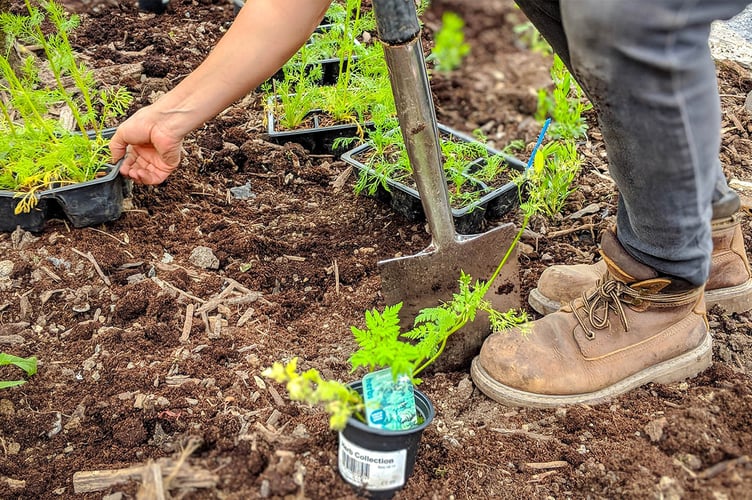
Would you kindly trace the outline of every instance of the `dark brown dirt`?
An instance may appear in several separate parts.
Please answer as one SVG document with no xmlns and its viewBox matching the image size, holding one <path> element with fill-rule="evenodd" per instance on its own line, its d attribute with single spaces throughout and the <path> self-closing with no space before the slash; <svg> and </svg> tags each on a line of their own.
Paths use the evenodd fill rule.
<svg viewBox="0 0 752 500">
<path fill-rule="evenodd" d="M 274 146 L 262 140 L 262 114 L 258 96 L 254 93 L 190 135 L 182 168 L 160 187 L 136 186 L 121 219 L 96 228 L 72 229 L 62 220 L 52 220 L 42 234 L 0 234 L 0 259 L 12 262 L 11 279 L 0 282 L 0 351 L 40 358 L 39 373 L 21 387 L 0 391 L 0 499 L 93 498 L 136 498 L 139 479 L 94 493 L 74 494 L 74 473 L 134 467 L 194 449 L 185 461 L 195 469 L 216 477 L 216 486 L 191 488 L 172 483 L 174 498 L 359 498 L 336 472 L 337 439 L 323 413 L 292 403 L 259 373 L 273 362 L 299 356 L 302 367 L 315 367 L 329 377 L 350 380 L 347 359 L 353 347 L 349 325 L 362 325 L 364 310 L 383 305 L 376 262 L 384 258 L 421 251 L 429 241 L 422 224 L 411 224 L 375 200 L 353 196 L 351 176 L 338 188 L 347 166 L 334 157 L 314 156 L 294 145 Z M 715 340 L 715 363 L 708 371 L 685 383 L 645 386 L 603 405 L 537 410 L 500 407 L 473 388 L 467 370 L 434 374 L 420 387 L 436 405 L 437 417 L 423 435 L 415 472 L 397 498 L 751 498 L 752 315 L 709 312 Z M 517 137 L 531 144 L 540 126 L 532 119 L 537 89 L 549 83 L 548 60 L 521 47 L 511 29 L 523 19 L 510 2 L 435 0 L 425 18 L 428 43 L 444 9 L 462 14 L 472 51 L 461 69 L 449 75 L 433 75 L 439 121 L 466 133 L 480 126 L 498 147 Z M 90 7 L 74 43 L 104 80 L 127 85 L 137 97 L 133 110 L 156 99 L 198 64 L 233 19 L 231 2 L 173 0 L 164 16 L 139 13 L 132 3 Z M 520 262 L 523 299 L 547 264 L 594 261 L 598 232 L 613 220 L 616 193 L 607 178 L 604 148 L 595 125 L 580 150 L 587 157 L 574 194 L 560 218 L 535 220 L 531 228 L 540 238 L 526 238 Z M 752 87 L 751 73 L 733 63 L 718 63 L 724 114 L 723 164 L 729 179 L 752 179 L 752 121 L 742 106 Z M 189 257 L 198 246 L 209 247 L 218 260 L 217 269 L 196 267 Z M 249 183 L 255 196 L 247 201 L 231 198 L 228 189 Z M 242 297 L 241 301 L 199 311 L 231 286 L 222 298 Z M 747 248 L 752 250 L 752 219 L 742 219 Z M 573 219 L 568 216 L 594 202 L 598 212 Z M 18 371 L 0 368 L 0 379 L 16 378 Z M 83 256 L 89 251 L 101 271 Z"/>
</svg>

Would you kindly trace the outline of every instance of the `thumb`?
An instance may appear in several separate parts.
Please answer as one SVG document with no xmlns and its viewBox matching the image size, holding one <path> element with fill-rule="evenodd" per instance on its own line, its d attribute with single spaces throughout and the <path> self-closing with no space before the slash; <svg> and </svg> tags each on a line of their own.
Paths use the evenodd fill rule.
<svg viewBox="0 0 752 500">
<path fill-rule="evenodd" d="M 114 136 L 110 139 L 109 146 L 110 151 L 111 155 L 112 163 L 115 163 L 125 156 L 128 144 L 123 140 L 121 132 L 117 130 Z"/>
</svg>

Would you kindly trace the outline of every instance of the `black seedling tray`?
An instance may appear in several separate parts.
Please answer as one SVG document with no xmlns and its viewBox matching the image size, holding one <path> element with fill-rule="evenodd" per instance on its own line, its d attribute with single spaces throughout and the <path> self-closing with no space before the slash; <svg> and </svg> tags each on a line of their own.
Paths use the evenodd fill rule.
<svg viewBox="0 0 752 500">
<path fill-rule="evenodd" d="M 474 234 L 482 231 L 484 218 L 497 218 L 505 214 L 518 204 L 518 188 L 514 182 L 509 182 L 497 188 L 493 188 L 474 178 L 470 173 L 467 177 L 469 181 L 488 191 L 480 199 L 461 207 L 451 209 L 456 231 L 461 234 Z M 397 212 L 403 215 L 410 221 L 424 221 L 425 216 L 418 191 L 403 183 L 387 178 L 386 183 L 388 187 L 379 186 L 373 197 L 388 204 Z M 342 154 L 341 158 L 360 172 L 370 175 L 377 175 L 375 171 L 359 160 L 374 148 L 367 142 Z M 450 137 L 464 141 L 478 142 L 477 140 L 441 124 L 437 124 L 440 134 L 445 137 Z M 504 154 L 504 159 L 510 168 L 520 172 L 524 172 L 525 164 L 513 157 Z M 487 150 L 493 155 L 503 153 L 486 146 Z M 472 173 L 473 168 L 467 169 Z"/>
<path fill-rule="evenodd" d="M 267 114 L 267 130 L 266 139 L 277 144 L 284 144 L 288 142 L 298 143 L 313 154 L 330 154 L 338 157 L 348 148 L 334 148 L 334 141 L 339 138 L 346 137 L 357 137 L 360 133 L 365 135 L 372 124 L 368 123 L 359 126 L 353 123 L 330 125 L 320 125 L 325 115 L 319 110 L 312 111 L 308 117 L 314 122 L 312 127 L 292 130 L 276 130 L 277 123 L 271 106 Z"/>
<path fill-rule="evenodd" d="M 118 219 L 122 213 L 124 182 L 119 173 L 121 161 L 114 165 L 106 164 L 104 169 L 105 175 L 90 181 L 57 187 L 35 193 L 38 201 L 35 207 L 29 213 L 13 214 L 20 199 L 17 192 L 0 190 L 0 231 L 5 232 L 13 231 L 18 227 L 31 232 L 41 232 L 48 219 L 65 216 L 75 228 L 91 226 Z M 115 133 L 115 128 L 103 131 L 104 137 L 111 137 Z"/>
</svg>

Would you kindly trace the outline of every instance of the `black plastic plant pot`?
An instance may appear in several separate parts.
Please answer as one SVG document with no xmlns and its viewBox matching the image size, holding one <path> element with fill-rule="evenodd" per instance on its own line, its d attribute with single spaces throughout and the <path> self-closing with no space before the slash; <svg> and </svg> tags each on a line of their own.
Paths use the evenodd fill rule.
<svg viewBox="0 0 752 500">
<path fill-rule="evenodd" d="M 20 200 L 16 191 L 0 191 L 0 231 L 5 232 L 13 231 L 18 227 L 31 232 L 39 232 L 43 230 L 48 219 L 66 217 L 75 228 L 91 226 L 115 220 L 121 216 L 122 212 L 125 183 L 119 173 L 121 161 L 114 165 L 106 164 L 103 171 L 105 175 L 89 181 L 56 187 L 36 193 L 37 203 L 29 213 L 14 214 L 15 209 Z M 116 129 L 103 130 L 104 137 L 111 137 Z"/>
<path fill-rule="evenodd" d="M 283 145 L 288 142 L 298 143 L 313 154 L 330 154 L 339 157 L 343 152 L 347 151 L 347 147 L 334 147 L 335 139 L 357 137 L 366 133 L 371 123 L 360 125 L 353 123 L 326 125 L 322 124 L 326 116 L 322 111 L 315 110 L 308 114 L 308 122 L 312 124 L 304 128 L 289 130 L 278 130 L 278 124 L 271 105 L 267 114 L 267 122 L 268 126 L 266 139 L 274 143 Z"/>
<path fill-rule="evenodd" d="M 141 10 L 158 14 L 162 14 L 166 11 L 169 1 L 170 0 L 138 0 L 138 5 Z"/>
<path fill-rule="evenodd" d="M 353 418 L 349 419 L 347 425 L 339 434 L 338 466 L 340 474 L 344 480 L 359 490 L 365 490 L 372 499 L 388 499 L 401 489 L 412 474 L 416 460 L 419 445 L 423 432 L 432 421 L 435 415 L 434 406 L 424 393 L 416 389 L 414 393 L 420 423 L 411 429 L 395 431 L 371 427 Z M 362 389 L 361 380 L 348 385 L 360 393 Z"/>
<path fill-rule="evenodd" d="M 484 194 L 474 201 L 460 207 L 452 207 L 452 213 L 456 231 L 461 234 L 475 234 L 482 231 L 483 221 L 488 218 L 499 218 L 517 205 L 519 199 L 517 185 L 511 181 L 495 188 L 475 178 L 470 173 L 467 177 L 468 182 L 476 185 Z M 424 220 L 425 216 L 418 191 L 404 183 L 388 178 L 384 180 L 387 187 L 379 186 L 373 196 L 378 199 L 386 202 L 397 212 L 414 222 Z M 342 153 L 341 158 L 364 175 L 379 176 L 376 172 L 363 161 L 374 147 L 367 143 Z M 438 128 L 441 135 L 455 140 L 479 142 L 477 140 L 439 123 Z M 524 172 L 525 164 L 510 155 L 503 155 L 506 164 L 515 171 Z M 491 155 L 503 154 L 493 148 L 485 147 Z M 479 165 L 482 160 L 475 160 Z M 471 173 L 473 168 L 468 169 Z"/>
</svg>

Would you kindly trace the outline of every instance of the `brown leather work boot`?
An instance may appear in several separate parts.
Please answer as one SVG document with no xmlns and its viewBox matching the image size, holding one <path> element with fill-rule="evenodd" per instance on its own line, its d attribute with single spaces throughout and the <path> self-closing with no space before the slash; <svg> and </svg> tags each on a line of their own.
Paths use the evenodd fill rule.
<svg viewBox="0 0 752 500">
<path fill-rule="evenodd" d="M 654 270 L 636 261 L 622 248 L 613 232 L 607 230 L 602 239 L 602 251 L 607 267 L 606 278 L 599 286 L 553 313 L 524 327 L 493 334 L 486 339 L 471 368 L 473 382 L 485 394 L 498 402 L 515 406 L 547 407 L 571 404 L 601 402 L 649 382 L 667 383 L 694 376 L 711 365 L 712 359 L 712 343 L 705 314 L 703 288 L 691 288 L 687 283 L 659 276 Z"/>
<path fill-rule="evenodd" d="M 752 309 L 752 274 L 745 250 L 741 225 L 738 217 L 733 216 L 713 221 L 712 227 L 713 249 L 709 279 L 705 286 L 705 297 L 708 308 L 718 305 L 729 312 L 742 312 Z M 558 310 L 561 304 L 569 302 L 595 286 L 606 275 L 607 269 L 606 263 L 602 260 L 594 264 L 558 265 L 549 267 L 541 274 L 537 287 L 530 292 L 527 302 L 539 313 L 548 314 Z"/>
</svg>

